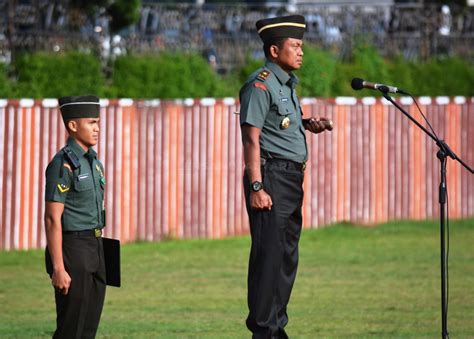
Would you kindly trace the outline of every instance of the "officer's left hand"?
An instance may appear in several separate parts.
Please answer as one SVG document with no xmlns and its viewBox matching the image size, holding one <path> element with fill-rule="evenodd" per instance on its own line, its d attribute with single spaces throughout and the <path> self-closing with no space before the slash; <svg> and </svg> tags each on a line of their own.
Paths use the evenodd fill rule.
<svg viewBox="0 0 474 339">
<path fill-rule="evenodd" d="M 311 118 L 303 120 L 305 129 L 306 129 L 315 134 L 323 132 L 325 130 L 329 130 L 330 132 L 333 128 L 333 124 L 332 120 L 329 119 L 324 117 L 311 117 Z"/>
</svg>

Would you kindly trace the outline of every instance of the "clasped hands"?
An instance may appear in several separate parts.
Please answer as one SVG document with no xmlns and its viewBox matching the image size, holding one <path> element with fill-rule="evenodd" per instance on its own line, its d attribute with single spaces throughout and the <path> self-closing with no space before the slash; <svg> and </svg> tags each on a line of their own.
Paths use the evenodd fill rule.
<svg viewBox="0 0 474 339">
<path fill-rule="evenodd" d="M 310 117 L 312 118 L 303 119 L 303 126 L 308 130 L 313 133 L 320 133 L 324 131 L 325 130 L 331 131 L 333 128 L 333 123 L 331 119 L 323 117 Z"/>
</svg>

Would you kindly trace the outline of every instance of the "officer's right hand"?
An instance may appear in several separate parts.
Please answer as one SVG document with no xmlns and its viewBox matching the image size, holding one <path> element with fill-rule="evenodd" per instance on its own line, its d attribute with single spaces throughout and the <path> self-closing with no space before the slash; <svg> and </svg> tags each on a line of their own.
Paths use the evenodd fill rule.
<svg viewBox="0 0 474 339">
<path fill-rule="evenodd" d="M 271 210 L 272 204 L 272 200 L 269 194 L 262 189 L 262 190 L 256 192 L 252 191 L 250 195 L 250 205 L 252 209 L 263 210 Z"/>
<path fill-rule="evenodd" d="M 68 294 L 68 291 L 71 283 L 71 279 L 68 273 L 65 269 L 61 269 L 63 270 L 53 271 L 53 273 L 51 278 L 52 280 L 52 284 L 55 289 L 59 290 L 61 294 L 66 295 Z"/>
<path fill-rule="evenodd" d="M 307 119 L 303 119 L 303 124 L 305 129 L 310 131 L 311 132 L 317 134 L 322 132 L 326 130 L 331 131 L 333 128 L 333 124 L 332 120 L 324 117 L 312 117 Z"/>
</svg>

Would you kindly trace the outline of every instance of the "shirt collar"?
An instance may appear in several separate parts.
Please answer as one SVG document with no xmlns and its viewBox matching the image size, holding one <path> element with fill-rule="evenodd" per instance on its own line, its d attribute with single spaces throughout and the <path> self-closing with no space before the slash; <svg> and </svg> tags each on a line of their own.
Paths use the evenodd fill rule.
<svg viewBox="0 0 474 339">
<path fill-rule="evenodd" d="M 97 154 L 92 147 L 89 147 L 88 151 L 85 151 L 77 142 L 74 138 L 70 137 L 68 137 L 67 142 L 67 144 L 71 149 L 78 157 L 82 156 L 86 156 L 88 153 L 91 154 L 95 159 Z"/>
<path fill-rule="evenodd" d="M 265 65 L 269 70 L 273 72 L 281 84 L 285 84 L 292 88 L 294 88 L 298 82 L 298 78 L 294 74 L 293 72 L 288 73 L 283 70 L 279 65 L 269 60 L 267 60 L 265 64 Z"/>
</svg>

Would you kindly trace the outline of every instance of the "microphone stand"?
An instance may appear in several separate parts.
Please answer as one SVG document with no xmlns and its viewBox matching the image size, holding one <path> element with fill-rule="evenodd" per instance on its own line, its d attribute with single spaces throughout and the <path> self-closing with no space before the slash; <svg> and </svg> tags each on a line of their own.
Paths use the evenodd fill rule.
<svg viewBox="0 0 474 339">
<path fill-rule="evenodd" d="M 444 140 L 440 140 L 423 126 L 408 113 L 388 95 L 388 89 L 385 85 L 377 88 L 382 92 L 383 96 L 397 108 L 432 139 L 434 140 L 439 149 L 437 153 L 437 157 L 440 161 L 440 170 L 441 172 L 439 190 L 440 218 L 440 231 L 441 253 L 441 298 L 442 332 L 442 338 L 444 339 L 448 338 L 447 321 L 447 283 L 446 279 L 447 273 L 446 236 L 445 223 L 446 219 L 445 215 L 446 207 L 446 165 L 448 156 L 457 161 L 470 172 L 474 174 L 474 170 L 460 159 L 450 148 Z"/>
</svg>

